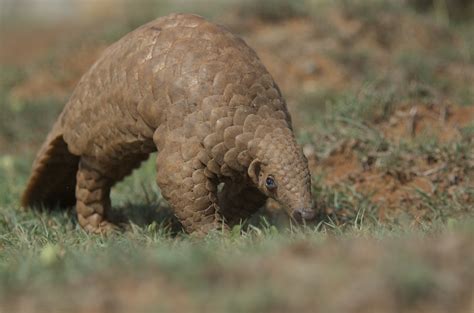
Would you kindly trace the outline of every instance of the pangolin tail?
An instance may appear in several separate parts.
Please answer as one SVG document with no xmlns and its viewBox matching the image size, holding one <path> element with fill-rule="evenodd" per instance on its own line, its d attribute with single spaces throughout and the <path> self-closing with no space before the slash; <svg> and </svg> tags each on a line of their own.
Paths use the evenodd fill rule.
<svg viewBox="0 0 474 313">
<path fill-rule="evenodd" d="M 21 203 L 23 207 L 47 208 L 52 209 L 58 207 L 64 208 L 74 205 L 75 201 L 75 195 L 76 175 L 79 161 L 79 157 L 70 153 L 66 143 L 63 138 L 61 127 L 57 122 L 39 151 L 33 164 L 32 173 L 28 181 L 27 187 L 22 196 Z"/>
</svg>

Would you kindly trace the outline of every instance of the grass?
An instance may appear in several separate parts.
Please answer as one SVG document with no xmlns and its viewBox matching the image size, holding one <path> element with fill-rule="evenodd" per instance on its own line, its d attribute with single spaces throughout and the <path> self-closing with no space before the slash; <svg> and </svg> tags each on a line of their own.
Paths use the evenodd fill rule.
<svg viewBox="0 0 474 313">
<path fill-rule="evenodd" d="M 468 312 L 473 310 L 474 262 L 474 123 L 467 118 L 474 103 L 470 77 L 474 76 L 472 49 L 472 20 L 463 18 L 455 23 L 440 21 L 439 8 L 417 7 L 423 14 L 398 2 L 385 0 L 361 1 L 296 1 L 267 0 L 257 2 L 231 3 L 221 7 L 217 1 L 205 7 L 186 1 L 181 8 L 226 21 L 234 9 L 239 25 L 229 19 L 229 26 L 248 38 L 267 66 L 275 70 L 275 78 L 285 94 L 294 118 L 298 137 L 308 157 L 313 178 L 314 203 L 320 214 L 315 222 L 294 226 L 281 211 L 267 208 L 226 234 L 213 233 L 201 240 L 185 234 L 155 185 L 154 154 L 138 170 L 112 189 L 113 214 L 129 223 L 128 230 L 107 236 L 88 235 L 79 227 L 73 212 L 38 212 L 20 209 L 18 200 L 26 183 L 34 155 L 81 74 L 90 64 L 92 56 L 81 57 L 84 49 L 98 50 L 154 16 L 174 10 L 173 3 L 139 1 L 121 21 L 110 20 L 107 27 L 91 30 L 85 41 L 76 42 L 85 35 L 81 32 L 52 46 L 25 66 L 0 59 L 0 264 L 0 311 L 13 312 L 203 312 Z M 318 70 L 300 75 L 291 65 L 313 60 Z M 305 24 L 305 37 L 299 37 L 299 28 L 282 39 L 279 26 L 294 27 Z M 315 80 L 317 87 L 310 90 L 302 87 L 309 80 Z M 38 81 L 48 82 L 41 93 L 35 87 Z M 408 37 L 403 25 L 420 32 Z M 294 84 L 284 84 L 288 74 Z M 279 66 L 287 66 L 289 70 L 278 72 Z M 332 79 L 335 72 L 341 73 L 340 78 Z M 266 59 L 269 50 L 274 58 Z"/>
<path fill-rule="evenodd" d="M 154 224 L 146 227 L 133 227 L 130 231 L 105 238 L 86 234 L 72 225 L 68 216 L 58 213 L 46 215 L 18 214 L 2 216 L 2 256 L 0 260 L 0 302 L 10 306 L 12 298 L 22 302 L 29 302 L 20 296 L 27 294 L 36 305 L 70 310 L 110 305 L 109 300 L 123 305 L 127 300 L 135 310 L 162 309 L 166 312 L 165 306 L 188 308 L 191 312 L 203 310 L 235 312 L 273 312 L 282 307 L 310 312 L 314 307 L 331 308 L 334 304 L 352 306 L 353 297 L 363 297 L 357 301 L 370 301 L 371 293 L 357 295 L 360 288 L 382 283 L 382 292 L 389 293 L 400 309 L 413 307 L 436 298 L 440 292 L 445 295 L 432 306 L 445 308 L 454 304 L 456 288 L 467 288 L 472 282 L 468 275 L 473 264 L 472 254 L 467 247 L 472 243 L 473 221 L 455 222 L 450 225 L 454 232 L 441 225 L 429 227 L 429 231 L 407 229 L 404 225 L 398 227 L 370 226 L 364 223 L 344 231 L 333 225 L 323 226 L 319 230 L 314 228 L 287 230 L 277 230 L 268 227 L 254 228 L 227 236 L 215 234 L 200 242 L 183 235 L 175 239 Z M 137 302 L 135 288 L 141 289 L 146 299 Z M 97 298 L 90 295 L 106 289 L 108 294 Z M 333 303 L 335 290 L 343 291 Z M 465 298 L 456 304 L 464 309 Z M 120 297 L 121 292 L 130 295 L 130 299 Z M 65 298 L 60 302 L 55 295 L 59 293 Z M 449 255 L 448 261 L 440 261 L 445 254 Z M 171 303 L 166 297 L 173 294 Z M 332 287 L 331 292 L 326 288 L 329 283 Z M 286 290 L 289 283 L 293 290 Z M 447 245 L 444 249 L 435 248 Z"/>
</svg>

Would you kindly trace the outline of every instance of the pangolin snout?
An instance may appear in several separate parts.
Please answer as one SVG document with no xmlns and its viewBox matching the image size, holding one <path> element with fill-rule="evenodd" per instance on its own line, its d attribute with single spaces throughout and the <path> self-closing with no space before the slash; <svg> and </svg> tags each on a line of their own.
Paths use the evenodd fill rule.
<svg viewBox="0 0 474 313">
<path fill-rule="evenodd" d="M 292 216 L 295 220 L 299 222 L 303 222 L 303 220 L 312 220 L 316 215 L 316 211 L 310 208 L 298 208 L 300 209 L 295 209 L 292 214 Z"/>
</svg>

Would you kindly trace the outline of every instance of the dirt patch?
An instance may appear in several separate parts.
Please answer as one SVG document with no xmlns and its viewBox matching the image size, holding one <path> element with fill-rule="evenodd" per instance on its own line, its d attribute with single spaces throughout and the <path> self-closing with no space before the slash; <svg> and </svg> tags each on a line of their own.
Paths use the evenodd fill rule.
<svg viewBox="0 0 474 313">
<path fill-rule="evenodd" d="M 361 163 L 351 149 L 351 148 L 344 144 L 341 148 L 332 151 L 330 156 L 324 159 L 319 162 L 314 162 L 310 161 L 310 165 L 311 164 L 317 165 L 315 171 L 317 173 L 322 173 L 325 178 L 325 183 L 330 186 L 333 186 L 337 184 L 346 180 L 354 178 L 354 174 L 362 172 L 363 168 Z"/>
<path fill-rule="evenodd" d="M 328 156 L 318 159 L 312 154 L 307 154 L 313 175 L 322 176 L 322 185 L 335 189 L 345 186 L 351 186 L 356 191 L 367 196 L 379 209 L 379 218 L 384 219 L 389 212 L 409 212 L 417 218 L 423 218 L 430 210 L 429 198 L 435 195 L 445 194 L 449 197 L 459 196 L 463 190 L 473 183 L 474 174 L 468 169 L 474 166 L 474 160 L 461 152 L 455 152 L 451 155 L 446 151 L 441 151 L 439 147 L 434 150 L 425 152 L 405 150 L 399 146 L 401 142 L 412 143 L 418 139 L 422 140 L 426 137 L 437 142 L 441 145 L 448 145 L 462 140 L 461 128 L 471 125 L 474 120 L 474 107 L 414 105 L 410 107 L 401 104 L 402 109 L 397 110 L 389 120 L 373 127 L 379 130 L 388 141 L 392 151 L 377 152 L 367 155 L 357 151 L 359 144 L 357 140 L 344 141 L 331 151 Z M 330 213 L 334 212 L 333 207 L 323 208 Z"/>
<path fill-rule="evenodd" d="M 469 125 L 474 122 L 474 106 L 440 105 L 433 105 L 429 106 L 425 105 L 400 105 L 408 108 L 397 110 L 387 123 L 379 126 L 387 139 L 398 142 L 404 138 L 413 138 L 421 136 L 426 136 L 436 138 L 442 142 L 447 142 L 460 139 L 461 135 L 460 129 Z"/>
</svg>

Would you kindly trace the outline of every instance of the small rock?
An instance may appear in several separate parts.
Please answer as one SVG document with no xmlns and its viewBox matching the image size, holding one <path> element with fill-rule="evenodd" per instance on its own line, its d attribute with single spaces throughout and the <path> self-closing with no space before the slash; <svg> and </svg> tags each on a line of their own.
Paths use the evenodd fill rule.
<svg viewBox="0 0 474 313">
<path fill-rule="evenodd" d="M 310 75 L 315 74 L 319 71 L 318 66 L 314 63 L 316 62 L 310 61 L 306 61 L 308 62 L 304 62 L 301 66 L 305 74 Z"/>
<path fill-rule="evenodd" d="M 308 158 L 309 158 L 315 155 L 315 149 L 314 145 L 310 144 L 305 144 L 303 147 L 303 154 Z"/>
</svg>

